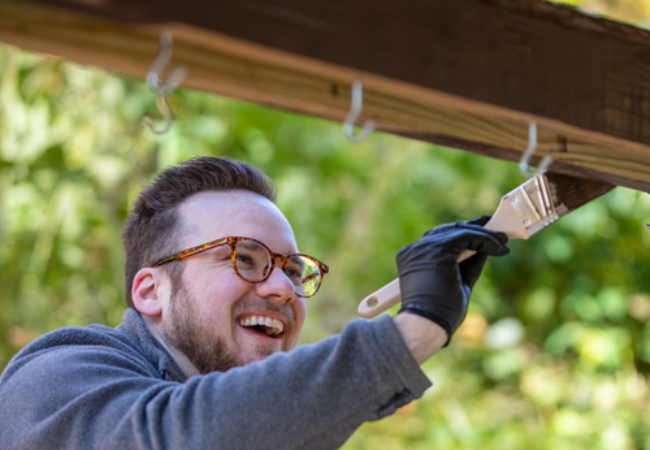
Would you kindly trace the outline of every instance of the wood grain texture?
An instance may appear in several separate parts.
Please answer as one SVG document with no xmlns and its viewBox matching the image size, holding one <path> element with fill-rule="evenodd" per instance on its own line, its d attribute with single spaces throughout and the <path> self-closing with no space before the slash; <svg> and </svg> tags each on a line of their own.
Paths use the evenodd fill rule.
<svg viewBox="0 0 650 450">
<path fill-rule="evenodd" d="M 174 0 L 108 0 L 91 2 L 87 0 L 39 0 L 44 3 L 77 7 L 102 16 L 132 23 L 180 22 L 292 53 L 482 102 L 562 121 L 579 127 L 646 144 L 650 143 L 648 74 L 650 70 L 650 33 L 625 25 L 584 15 L 571 8 L 537 0 L 273 0 L 223 0 L 218 3 L 190 0 L 180 3 Z"/>
<path fill-rule="evenodd" d="M 349 109 L 350 83 L 359 77 L 364 83 L 364 118 L 378 118 L 379 130 L 510 160 L 517 160 L 527 143 L 527 122 L 537 120 L 540 129 L 538 157 L 553 151 L 557 161 L 553 170 L 650 192 L 650 127 L 645 113 L 650 104 L 646 81 L 650 60 L 650 40 L 646 32 L 621 24 L 581 15 L 573 10 L 537 0 L 437 0 L 370 3 L 366 1 L 278 0 L 272 4 L 247 0 L 219 2 L 218 9 L 210 2 L 132 1 L 114 0 L 26 1 L 0 0 L 0 42 L 143 78 L 157 53 L 159 32 L 171 29 L 175 38 L 173 64 L 187 64 L 191 70 L 184 86 L 341 122 Z"/>
</svg>

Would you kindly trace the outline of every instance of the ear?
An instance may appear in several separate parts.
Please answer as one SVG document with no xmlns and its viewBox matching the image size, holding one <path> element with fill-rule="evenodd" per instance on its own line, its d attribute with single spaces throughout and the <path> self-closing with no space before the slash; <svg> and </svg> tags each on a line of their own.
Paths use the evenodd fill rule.
<svg viewBox="0 0 650 450">
<path fill-rule="evenodd" d="M 161 315 L 167 304 L 169 304 L 170 286 L 169 279 L 164 272 L 158 269 L 150 268 L 143 268 L 138 271 L 134 278 L 131 295 L 136 309 L 143 314 L 152 317 L 157 317 Z"/>
</svg>

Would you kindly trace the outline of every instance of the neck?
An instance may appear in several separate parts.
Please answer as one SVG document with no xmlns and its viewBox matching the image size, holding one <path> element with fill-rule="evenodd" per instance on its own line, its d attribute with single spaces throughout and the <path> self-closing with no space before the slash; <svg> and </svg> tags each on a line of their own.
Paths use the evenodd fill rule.
<svg viewBox="0 0 650 450">
<path fill-rule="evenodd" d="M 159 328 L 159 325 L 153 321 L 150 317 L 143 314 L 142 317 L 148 329 L 157 341 L 161 343 L 166 350 L 168 351 L 183 373 L 186 379 L 188 379 L 201 373 L 198 370 L 190 360 L 180 351 L 170 344 L 165 341 Z"/>
</svg>

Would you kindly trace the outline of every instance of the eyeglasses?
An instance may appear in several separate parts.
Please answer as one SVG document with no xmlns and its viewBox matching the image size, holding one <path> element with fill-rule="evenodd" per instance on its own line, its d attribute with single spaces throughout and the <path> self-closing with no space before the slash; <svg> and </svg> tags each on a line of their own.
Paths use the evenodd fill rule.
<svg viewBox="0 0 650 450">
<path fill-rule="evenodd" d="M 237 275 L 244 281 L 255 284 L 264 282 L 271 274 L 275 266 L 275 260 L 279 259 L 281 269 L 293 283 L 295 292 L 298 297 L 305 298 L 313 297 L 319 289 L 323 276 L 330 271 L 328 266 L 320 261 L 310 256 L 299 253 L 284 255 L 272 252 L 265 244 L 253 238 L 229 236 L 198 246 L 187 249 L 154 263 L 153 268 L 174 261 L 181 260 L 208 250 L 226 245 L 230 247 L 232 265 Z"/>
</svg>

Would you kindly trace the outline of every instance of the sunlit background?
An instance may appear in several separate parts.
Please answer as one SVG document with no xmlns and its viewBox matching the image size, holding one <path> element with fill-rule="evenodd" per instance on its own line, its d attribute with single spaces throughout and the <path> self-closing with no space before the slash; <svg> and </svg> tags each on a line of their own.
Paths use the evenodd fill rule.
<svg viewBox="0 0 650 450">
<path fill-rule="evenodd" d="M 356 316 L 357 301 L 397 276 L 394 260 L 396 251 L 436 224 L 470 218 L 493 212 L 501 196 L 524 181 L 515 164 L 377 133 L 366 144 L 350 145 L 342 135 L 340 124 L 272 110 L 195 91 L 181 90 L 170 99 L 178 120 L 168 134 L 157 138 L 139 123 L 144 114 L 157 114 L 154 97 L 143 82 L 0 46 L 0 371 L 17 351 L 37 337 L 56 328 L 100 323 L 117 326 L 124 310 L 123 252 L 119 236 L 131 201 L 157 171 L 197 155 L 222 155 L 249 161 L 269 173 L 278 182 L 280 207 L 293 225 L 300 249 L 329 263 L 331 270 L 320 293 L 311 300 L 302 343 L 314 342 L 335 333 Z M 423 367 L 435 385 L 422 399 L 399 410 L 395 416 L 361 427 L 345 449 L 650 449 L 650 328 L 645 324 L 650 318 L 650 233 L 644 226 L 650 219 L 650 196 L 618 187 L 614 192 L 587 205 L 526 242 L 512 242 L 512 255 L 490 262 L 474 293 L 469 317 L 452 344 Z M 574 1 L 594 14 L 606 14 L 641 26 L 650 25 L 650 1 Z"/>
</svg>

